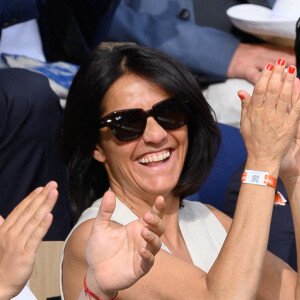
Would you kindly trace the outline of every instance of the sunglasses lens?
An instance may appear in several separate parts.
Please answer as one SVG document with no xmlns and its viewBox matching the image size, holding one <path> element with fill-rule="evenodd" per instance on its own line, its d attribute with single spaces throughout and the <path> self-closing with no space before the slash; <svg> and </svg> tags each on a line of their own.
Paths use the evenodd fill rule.
<svg viewBox="0 0 300 300">
<path fill-rule="evenodd" d="M 145 128 L 146 124 L 146 119 L 142 110 L 134 110 L 130 111 L 124 111 L 119 113 L 114 119 L 114 125 L 112 129 L 112 130 L 114 134 L 118 139 L 122 141 L 126 141 L 134 139 L 140 136 L 143 132 Z"/>
<path fill-rule="evenodd" d="M 147 119 L 149 116 L 153 116 L 158 123 L 165 129 L 176 129 L 181 127 L 188 122 L 188 115 L 187 106 L 178 98 L 174 97 L 162 101 L 154 105 L 152 109 L 145 111 L 142 109 L 133 109 L 117 111 L 114 112 L 101 119 L 99 126 L 100 128 L 109 126 L 116 138 L 122 141 L 127 141 L 135 139 L 142 135 L 146 127 Z"/>
<path fill-rule="evenodd" d="M 155 113 L 154 111 L 155 118 L 157 121 L 163 128 L 168 129 L 176 129 L 181 127 L 187 123 L 188 119 L 186 109 L 184 105 L 179 99 L 174 98 L 169 100 L 168 100 L 159 104 L 154 108 Z"/>
</svg>

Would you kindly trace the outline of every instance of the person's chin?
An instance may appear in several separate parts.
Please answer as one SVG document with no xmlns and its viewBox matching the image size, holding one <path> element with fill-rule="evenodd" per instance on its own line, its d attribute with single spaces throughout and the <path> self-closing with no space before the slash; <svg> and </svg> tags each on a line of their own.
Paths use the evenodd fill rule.
<svg viewBox="0 0 300 300">
<path fill-rule="evenodd" d="M 172 192 L 175 187 L 177 183 L 177 176 L 172 175 L 168 176 L 155 176 L 156 175 L 149 177 L 150 176 L 145 176 L 142 178 L 140 178 L 140 184 L 139 186 L 146 192 L 150 194 L 160 196 L 158 195 L 166 196 Z"/>
</svg>

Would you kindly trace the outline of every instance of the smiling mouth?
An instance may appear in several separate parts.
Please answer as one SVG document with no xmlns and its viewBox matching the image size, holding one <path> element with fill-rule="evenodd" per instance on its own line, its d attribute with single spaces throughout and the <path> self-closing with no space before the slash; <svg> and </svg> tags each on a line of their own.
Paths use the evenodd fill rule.
<svg viewBox="0 0 300 300">
<path fill-rule="evenodd" d="M 165 163 L 169 159 L 171 154 L 170 151 L 166 151 L 166 152 L 158 154 L 159 155 L 154 154 L 154 155 L 142 157 L 142 158 L 138 160 L 139 163 L 143 165 L 149 166 L 153 166 L 158 165 Z"/>
</svg>

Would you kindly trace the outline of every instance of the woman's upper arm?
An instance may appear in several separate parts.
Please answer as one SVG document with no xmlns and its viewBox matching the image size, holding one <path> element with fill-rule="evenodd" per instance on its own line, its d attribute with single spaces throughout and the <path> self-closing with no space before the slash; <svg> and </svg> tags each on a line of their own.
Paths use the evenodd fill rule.
<svg viewBox="0 0 300 300">
<path fill-rule="evenodd" d="M 172 299 L 176 300 L 181 299 L 206 299 L 205 295 L 207 290 L 205 277 L 206 273 L 200 269 L 175 256 L 170 254 L 163 250 L 160 250 L 156 256 L 153 268 L 133 286 L 119 293 L 118 299 L 146 300 L 159 299 L 163 300 Z"/>
<path fill-rule="evenodd" d="M 222 224 L 226 231 L 227 232 L 229 231 L 232 221 L 232 219 L 221 211 L 214 207 L 208 204 L 205 204 L 213 213 L 217 218 L 221 224 Z"/>
<path fill-rule="evenodd" d="M 258 299 L 270 299 L 275 300 L 279 299 L 282 300 L 291 299 L 295 299 L 295 290 L 297 278 L 296 272 L 286 263 L 278 257 L 271 253 L 272 252 L 267 251 L 263 267 L 263 270 L 261 282 L 258 294 Z"/>
<path fill-rule="evenodd" d="M 64 298 L 66 300 L 76 300 L 83 286 L 83 280 L 85 275 L 87 271 L 88 265 L 86 261 L 85 252 L 88 238 L 90 234 L 94 220 L 95 219 L 91 219 L 86 221 L 80 225 L 74 230 L 66 244 L 64 251 L 64 255 L 62 267 L 62 283 Z"/>
</svg>

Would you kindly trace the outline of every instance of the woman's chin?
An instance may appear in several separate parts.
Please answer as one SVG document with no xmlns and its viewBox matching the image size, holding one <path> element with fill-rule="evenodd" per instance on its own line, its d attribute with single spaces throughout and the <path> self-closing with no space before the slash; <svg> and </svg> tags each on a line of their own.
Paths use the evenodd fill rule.
<svg viewBox="0 0 300 300">
<path fill-rule="evenodd" d="M 164 184 L 160 181 L 161 182 L 148 182 L 147 184 L 143 184 L 144 187 L 142 188 L 145 193 L 146 191 L 146 193 L 158 196 L 162 196 L 166 197 L 170 194 L 171 194 L 177 183 L 171 184 L 170 183 Z"/>
</svg>

